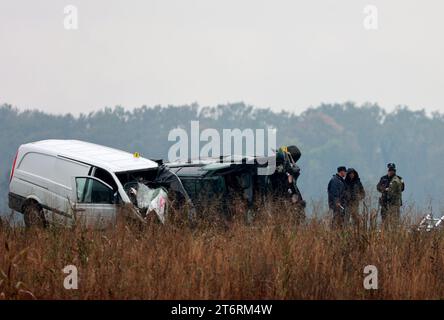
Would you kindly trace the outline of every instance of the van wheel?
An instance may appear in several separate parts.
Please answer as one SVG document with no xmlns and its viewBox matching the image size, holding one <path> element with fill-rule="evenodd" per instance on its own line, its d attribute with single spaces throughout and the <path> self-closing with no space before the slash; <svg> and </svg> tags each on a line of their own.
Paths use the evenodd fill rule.
<svg viewBox="0 0 444 320">
<path fill-rule="evenodd" d="M 36 227 L 43 228 L 47 227 L 47 223 L 44 216 L 43 211 L 39 204 L 34 202 L 29 202 L 31 203 L 26 204 L 24 208 L 24 218 L 25 226 L 28 228 L 35 226 Z"/>
</svg>

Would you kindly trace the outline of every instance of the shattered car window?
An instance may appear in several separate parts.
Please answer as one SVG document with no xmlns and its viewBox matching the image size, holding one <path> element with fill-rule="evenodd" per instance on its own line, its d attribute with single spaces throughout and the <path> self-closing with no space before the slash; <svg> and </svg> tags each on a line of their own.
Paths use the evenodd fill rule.
<svg viewBox="0 0 444 320">
<path fill-rule="evenodd" d="M 168 194 L 166 190 L 162 187 L 156 188 L 151 188 L 140 182 L 135 183 L 127 183 L 124 188 L 131 200 L 134 205 L 142 212 L 144 216 L 148 215 L 151 212 L 155 212 L 158 217 L 163 224 L 165 220 L 165 214 L 167 203 Z"/>
<path fill-rule="evenodd" d="M 154 189 L 152 189 L 145 185 L 141 183 L 137 183 L 137 192 L 136 196 L 137 204 L 138 208 L 142 209 L 143 208 L 148 208 L 151 202 L 159 192 L 160 188 Z"/>
</svg>

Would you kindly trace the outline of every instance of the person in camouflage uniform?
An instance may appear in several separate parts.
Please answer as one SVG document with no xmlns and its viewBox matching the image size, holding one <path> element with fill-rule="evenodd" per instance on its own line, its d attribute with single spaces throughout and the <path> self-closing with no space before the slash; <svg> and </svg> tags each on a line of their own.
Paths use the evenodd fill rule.
<svg viewBox="0 0 444 320">
<path fill-rule="evenodd" d="M 301 222 L 305 220 L 305 209 L 306 203 L 297 185 L 297 181 L 301 171 L 296 162 L 301 158 L 301 151 L 295 146 L 283 146 L 278 149 L 276 153 L 276 170 L 270 177 L 270 183 L 274 197 L 286 199 L 286 202 L 293 208 L 297 218 Z"/>
<path fill-rule="evenodd" d="M 390 163 L 387 165 L 388 171 L 387 175 L 383 176 L 380 180 L 377 186 L 377 190 L 381 193 L 381 198 L 380 196 L 379 202 L 381 209 L 381 216 L 383 223 L 390 222 L 396 223 L 399 222 L 400 216 L 400 209 L 402 205 L 402 193 L 405 187 L 402 177 L 398 176 L 396 173 L 396 167 L 394 163 Z"/>
</svg>

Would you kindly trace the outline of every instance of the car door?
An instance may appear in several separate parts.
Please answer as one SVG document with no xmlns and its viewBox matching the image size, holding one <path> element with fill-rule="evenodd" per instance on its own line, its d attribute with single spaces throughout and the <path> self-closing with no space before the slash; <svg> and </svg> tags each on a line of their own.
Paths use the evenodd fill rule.
<svg viewBox="0 0 444 320">
<path fill-rule="evenodd" d="M 74 216 L 76 223 L 81 223 L 93 227 L 102 228 L 111 223 L 115 223 L 117 214 L 118 207 L 115 200 L 115 193 L 111 186 L 110 186 L 101 180 L 90 176 L 73 177 L 73 189 L 74 193 L 73 198 L 75 201 L 73 208 Z"/>
</svg>

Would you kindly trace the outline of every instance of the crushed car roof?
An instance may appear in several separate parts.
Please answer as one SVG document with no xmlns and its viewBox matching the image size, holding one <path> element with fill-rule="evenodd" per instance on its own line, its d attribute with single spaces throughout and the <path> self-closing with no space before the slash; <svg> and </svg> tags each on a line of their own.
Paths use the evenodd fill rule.
<svg viewBox="0 0 444 320">
<path fill-rule="evenodd" d="M 246 164 L 250 164 L 258 166 L 267 166 L 266 160 L 270 159 L 270 157 L 260 157 L 240 156 L 232 155 L 234 156 L 229 156 L 209 158 L 180 162 L 164 163 L 174 173 L 183 177 L 189 176 L 192 177 L 201 177 L 226 170 L 227 169 L 242 166 Z M 258 163 L 259 160 L 262 164 Z"/>
</svg>

